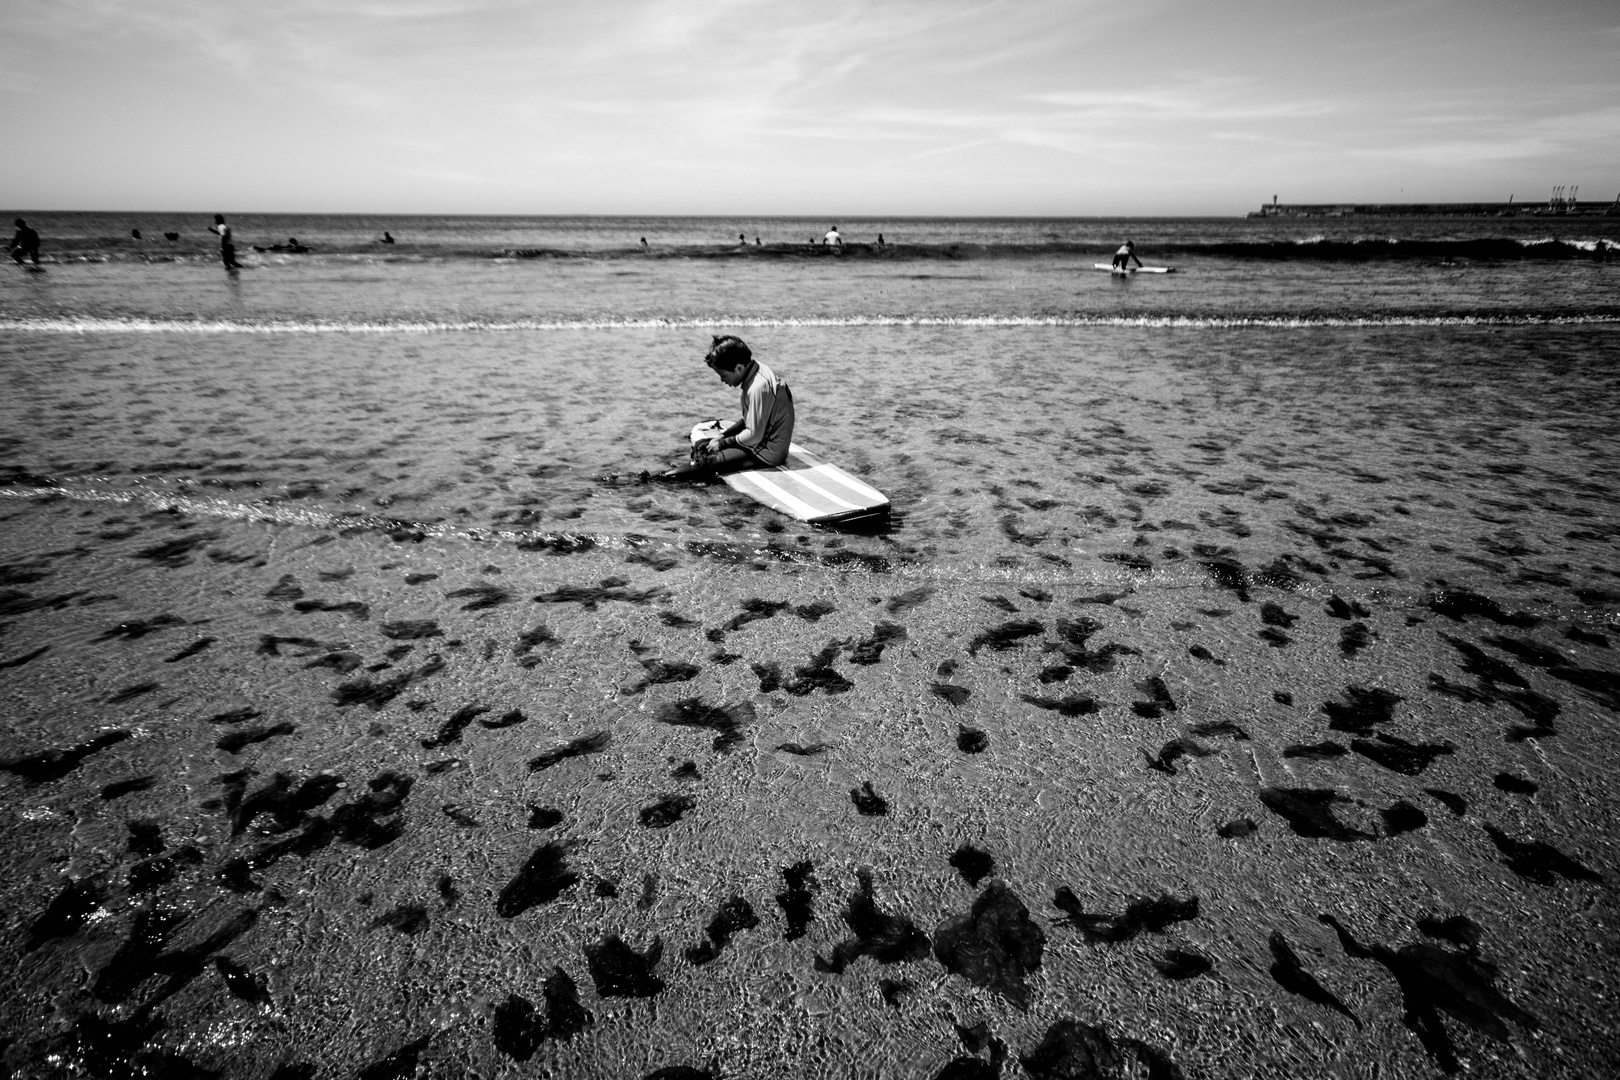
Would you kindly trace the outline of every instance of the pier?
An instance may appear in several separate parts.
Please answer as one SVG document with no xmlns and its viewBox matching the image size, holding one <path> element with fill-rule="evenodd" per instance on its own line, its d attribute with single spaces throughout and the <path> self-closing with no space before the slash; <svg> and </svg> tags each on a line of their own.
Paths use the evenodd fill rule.
<svg viewBox="0 0 1620 1080">
<path fill-rule="evenodd" d="M 1293 217 L 1462 217 L 1567 216 L 1620 216 L 1620 197 L 1613 202 L 1581 201 L 1568 200 L 1544 202 L 1402 203 L 1365 203 L 1263 204 L 1259 210 L 1248 214 L 1248 218 Z"/>
</svg>

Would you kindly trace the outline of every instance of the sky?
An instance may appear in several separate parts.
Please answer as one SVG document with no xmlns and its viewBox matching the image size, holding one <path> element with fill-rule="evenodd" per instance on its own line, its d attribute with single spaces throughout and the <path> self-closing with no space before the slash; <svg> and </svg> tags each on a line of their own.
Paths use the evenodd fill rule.
<svg viewBox="0 0 1620 1080">
<path fill-rule="evenodd" d="M 0 192 L 17 210 L 906 216 L 1242 215 L 1276 196 L 1283 202 L 1545 201 L 1555 185 L 1579 186 L 1582 201 L 1620 197 L 1620 3 L 1613 0 L 684 0 L 249 0 L 0 0 Z"/>
</svg>

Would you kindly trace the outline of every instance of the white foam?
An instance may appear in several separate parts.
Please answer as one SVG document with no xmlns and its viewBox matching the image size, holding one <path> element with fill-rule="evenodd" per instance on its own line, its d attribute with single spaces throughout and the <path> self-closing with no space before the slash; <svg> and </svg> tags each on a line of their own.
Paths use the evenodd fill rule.
<svg viewBox="0 0 1620 1080">
<path fill-rule="evenodd" d="M 1516 326 L 1615 324 L 1620 315 L 1597 313 L 1542 316 L 1530 315 L 1204 316 L 1152 315 L 1135 316 L 869 315 L 814 317 L 746 317 L 706 316 L 646 319 L 571 319 L 488 321 L 363 321 L 357 322 L 282 320 L 261 322 L 95 317 L 42 317 L 0 318 L 0 332 L 71 334 L 164 334 L 233 335 L 348 334 L 357 335 L 652 330 L 677 329 L 823 327 L 1011 328 L 1030 327 L 1085 328 L 1099 327 L 1216 329 L 1245 328 Z"/>
</svg>

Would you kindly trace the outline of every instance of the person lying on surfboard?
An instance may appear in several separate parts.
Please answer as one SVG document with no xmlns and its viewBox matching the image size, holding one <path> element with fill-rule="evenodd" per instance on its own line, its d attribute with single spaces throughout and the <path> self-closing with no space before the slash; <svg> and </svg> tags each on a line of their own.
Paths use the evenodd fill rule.
<svg viewBox="0 0 1620 1080">
<path fill-rule="evenodd" d="M 740 388 L 743 417 L 720 430 L 715 438 L 693 445 L 691 463 L 661 475 L 662 479 L 698 479 L 746 469 L 774 467 L 785 463 L 794 430 L 795 410 L 791 389 L 772 369 L 753 358 L 749 346 L 734 335 L 716 335 L 704 361 L 727 386 Z"/>
<path fill-rule="evenodd" d="M 1134 258 L 1139 268 L 1144 265 L 1134 252 L 1134 241 L 1127 240 L 1115 253 L 1112 260 L 1112 267 L 1117 270 L 1129 270 L 1128 262 Z"/>
</svg>

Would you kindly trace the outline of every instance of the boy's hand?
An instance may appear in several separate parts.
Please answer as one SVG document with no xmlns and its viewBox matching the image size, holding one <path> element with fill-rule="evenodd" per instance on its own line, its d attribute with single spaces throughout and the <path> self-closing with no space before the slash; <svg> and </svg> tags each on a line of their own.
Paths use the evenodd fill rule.
<svg viewBox="0 0 1620 1080">
<path fill-rule="evenodd" d="M 716 454 L 720 452 L 722 448 L 722 440 L 719 436 L 708 441 L 706 445 L 707 452 L 711 454 Z"/>
</svg>

